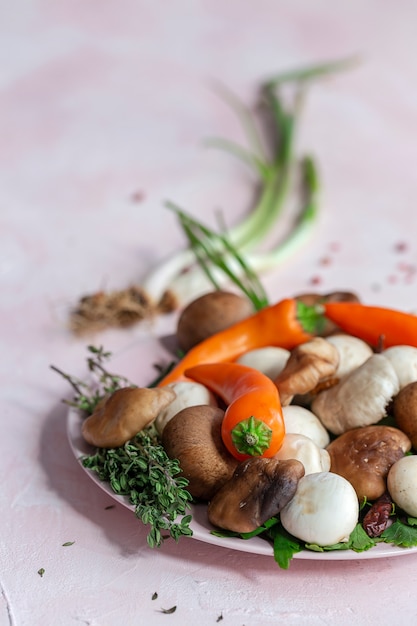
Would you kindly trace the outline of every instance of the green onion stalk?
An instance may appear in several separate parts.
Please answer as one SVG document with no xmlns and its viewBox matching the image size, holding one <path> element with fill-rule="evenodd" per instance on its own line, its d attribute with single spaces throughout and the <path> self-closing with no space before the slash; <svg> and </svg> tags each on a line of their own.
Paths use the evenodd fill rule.
<svg viewBox="0 0 417 626">
<path fill-rule="evenodd" d="M 142 286 L 151 297 L 158 301 L 168 291 L 175 297 L 179 305 L 183 305 L 212 288 L 220 289 L 229 284 L 234 284 L 252 299 L 256 308 L 262 308 L 268 301 L 256 275 L 275 269 L 305 244 L 313 232 L 317 221 L 319 206 L 318 201 L 319 179 L 316 165 L 311 155 L 298 159 L 295 154 L 295 142 L 299 119 L 307 88 L 313 80 L 350 67 L 356 59 L 349 59 L 307 67 L 279 74 L 260 86 L 260 113 L 262 121 L 269 120 L 269 146 L 265 145 L 253 115 L 234 95 L 224 88 L 221 93 L 238 116 L 248 144 L 248 149 L 231 141 L 220 138 L 209 139 L 208 145 L 227 151 L 251 167 L 258 178 L 260 194 L 254 207 L 240 222 L 227 230 L 222 226 L 217 233 L 205 226 L 171 201 L 165 205 L 175 212 L 188 243 L 188 247 L 164 260 L 146 276 Z M 292 228 L 284 239 L 270 249 L 264 250 L 267 240 L 276 229 L 280 218 L 293 187 L 294 179 L 301 173 L 303 195 L 297 218 Z M 292 87 L 293 94 L 290 103 L 284 101 L 283 87 Z"/>
</svg>

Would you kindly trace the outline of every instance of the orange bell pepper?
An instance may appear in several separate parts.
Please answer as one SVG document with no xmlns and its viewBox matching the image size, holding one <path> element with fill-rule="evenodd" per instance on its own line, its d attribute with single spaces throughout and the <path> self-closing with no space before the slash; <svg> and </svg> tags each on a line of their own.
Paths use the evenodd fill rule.
<svg viewBox="0 0 417 626">
<path fill-rule="evenodd" d="M 408 345 L 417 347 L 417 316 L 397 310 L 349 302 L 329 302 L 322 305 L 325 316 L 336 324 L 340 329 L 365 341 L 374 347 L 381 345 L 385 348 L 396 345 Z"/>
<path fill-rule="evenodd" d="M 277 346 L 291 350 L 296 346 L 309 340 L 312 336 L 304 327 L 303 323 L 298 316 L 298 312 L 301 305 L 294 299 L 285 299 L 275 304 L 262 309 L 253 315 L 204 340 L 191 349 L 175 367 L 159 382 L 159 386 L 185 379 L 184 375 L 185 369 L 204 363 L 215 363 L 232 361 L 247 351 L 268 346 Z"/>
<path fill-rule="evenodd" d="M 274 383 L 265 375 L 257 370 L 235 363 L 217 363 L 195 366 L 184 371 L 186 376 L 206 386 L 223 399 L 227 406 L 222 424 L 221 433 L 224 444 L 231 454 L 240 461 L 256 456 L 271 457 L 275 455 L 281 447 L 285 433 L 285 426 L 278 391 Z"/>
</svg>

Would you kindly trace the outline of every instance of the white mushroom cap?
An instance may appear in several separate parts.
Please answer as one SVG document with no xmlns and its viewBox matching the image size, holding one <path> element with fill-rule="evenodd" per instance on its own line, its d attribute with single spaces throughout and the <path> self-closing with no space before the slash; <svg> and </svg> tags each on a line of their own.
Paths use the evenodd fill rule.
<svg viewBox="0 0 417 626">
<path fill-rule="evenodd" d="M 347 541 L 358 521 L 359 513 L 359 503 L 354 488 L 346 479 L 330 472 L 321 472 L 323 473 L 310 474 L 301 478 L 298 484 L 296 494 L 280 512 L 280 517 L 283 527 L 292 535 L 310 544 L 325 546 Z"/>
<path fill-rule="evenodd" d="M 203 385 L 199 383 L 186 381 L 180 381 L 165 386 L 172 389 L 176 393 L 176 398 L 164 409 L 157 415 L 154 423 L 157 431 L 161 435 L 166 425 L 170 419 L 180 411 L 188 407 L 194 406 L 205 405 L 218 406 L 214 394 Z"/>
<path fill-rule="evenodd" d="M 289 405 L 282 408 L 286 433 L 301 434 L 311 439 L 319 448 L 326 448 L 330 441 L 330 437 L 328 432 L 314 413 L 306 408 L 296 405 Z"/>
<path fill-rule="evenodd" d="M 278 453 L 273 457 L 281 460 L 296 459 L 303 464 L 305 471 L 305 475 L 315 473 L 329 471 L 331 462 L 329 453 L 324 449 L 317 446 L 312 440 L 305 436 L 300 434 L 290 434 L 286 433 L 283 443 Z"/>
<path fill-rule="evenodd" d="M 363 364 L 373 353 L 372 349 L 367 343 L 360 339 L 353 336 L 341 333 L 329 336 L 327 340 L 335 346 L 339 353 L 339 364 L 335 374 L 336 378 L 341 378 Z"/>
<path fill-rule="evenodd" d="M 248 366 L 260 371 L 270 378 L 274 380 L 284 368 L 290 355 L 290 351 L 279 347 L 270 346 L 268 347 L 251 350 L 240 356 L 236 361 L 237 363 Z"/>
<path fill-rule="evenodd" d="M 372 425 L 377 423 L 385 416 L 388 403 L 399 392 L 399 382 L 394 368 L 389 359 L 381 354 L 373 354 L 365 363 L 341 379 L 336 385 L 318 394 L 312 403 L 311 408 L 328 430 L 337 435 L 341 434 L 355 427 Z"/>
<path fill-rule="evenodd" d="M 395 370 L 398 377 L 401 389 L 411 382 L 417 381 L 417 348 L 412 346 L 402 345 L 389 347 L 381 353 L 390 360 Z"/>
<path fill-rule="evenodd" d="M 417 455 L 409 455 L 402 458 L 392 465 L 388 474 L 387 481 L 388 490 L 394 503 L 412 517 L 417 517 Z"/>
</svg>

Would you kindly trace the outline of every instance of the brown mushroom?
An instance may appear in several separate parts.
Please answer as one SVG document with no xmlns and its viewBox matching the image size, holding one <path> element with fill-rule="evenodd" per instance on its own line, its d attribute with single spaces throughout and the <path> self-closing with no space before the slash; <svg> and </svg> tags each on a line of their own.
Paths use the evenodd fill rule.
<svg viewBox="0 0 417 626">
<path fill-rule="evenodd" d="M 303 395 L 315 389 L 317 385 L 330 378 L 335 374 L 339 361 L 339 354 L 337 348 L 325 339 L 320 337 L 316 337 L 292 350 L 291 354 L 282 372 L 275 378 L 274 382 L 278 389 L 280 396 L 282 405 L 285 406 L 289 404 L 295 395 Z"/>
<path fill-rule="evenodd" d="M 105 448 L 113 448 L 122 446 L 155 419 L 159 412 L 175 399 L 176 395 L 172 389 L 167 387 L 151 389 L 147 388 L 127 387 L 118 390 L 102 400 L 91 415 L 85 419 L 82 425 L 82 434 L 85 440 L 92 445 Z"/>
<path fill-rule="evenodd" d="M 295 494 L 299 480 L 304 474 L 304 468 L 301 462 L 295 459 L 281 460 L 269 458 L 254 457 L 240 463 L 232 477 L 214 496 L 208 506 L 208 518 L 211 524 L 218 527 L 240 533 L 253 531 L 279 512 L 291 499 Z"/>
<path fill-rule="evenodd" d="M 168 456 L 179 461 L 183 476 L 190 482 L 187 488 L 193 497 L 203 500 L 209 500 L 214 494 L 233 474 L 238 462 L 227 450 L 223 443 L 221 436 L 221 427 L 224 411 L 218 407 L 206 405 L 199 405 L 185 408 L 177 413 L 166 425 L 162 434 L 162 444 Z"/>
<path fill-rule="evenodd" d="M 253 304 L 248 298 L 234 293 L 220 290 L 207 293 L 191 302 L 181 313 L 177 325 L 177 340 L 182 350 L 187 351 L 195 345 L 210 336 L 246 318 L 254 313 Z"/>
<path fill-rule="evenodd" d="M 417 382 L 411 382 L 399 391 L 393 402 L 393 413 L 397 425 L 411 440 L 413 448 L 417 450 Z"/>
<path fill-rule="evenodd" d="M 411 449 L 411 443 L 408 437 L 400 430 L 389 426 L 371 425 L 350 430 L 341 435 L 331 442 L 327 448 L 331 459 L 330 471 L 342 476 L 352 484 L 360 501 L 365 498 L 370 501 L 378 499 L 387 489 L 387 475 L 392 465 L 401 458 Z"/>
</svg>

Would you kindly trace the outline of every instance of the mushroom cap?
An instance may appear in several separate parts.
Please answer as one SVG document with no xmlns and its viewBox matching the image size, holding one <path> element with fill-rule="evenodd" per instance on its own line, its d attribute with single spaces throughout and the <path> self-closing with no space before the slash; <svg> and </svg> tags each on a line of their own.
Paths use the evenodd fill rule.
<svg viewBox="0 0 417 626">
<path fill-rule="evenodd" d="M 392 465 L 401 458 L 411 449 L 411 443 L 408 437 L 400 430 L 389 426 L 374 425 L 353 429 L 344 433 L 330 443 L 327 448 L 331 461 L 330 471 L 346 478 L 353 486 L 360 501 L 365 498 L 370 501 L 377 500 L 387 489 L 387 475 Z"/>
<path fill-rule="evenodd" d="M 312 402 L 311 409 L 319 418 L 326 428 L 335 435 L 339 435 L 353 428 L 375 424 L 385 416 L 388 403 L 399 392 L 399 385 L 398 378 L 390 361 L 381 354 L 373 354 L 365 363 L 343 378 L 334 386 L 319 393 Z"/>
<path fill-rule="evenodd" d="M 173 390 L 176 396 L 173 401 L 159 412 L 155 419 L 155 426 L 160 436 L 166 425 L 173 416 L 181 410 L 190 406 L 207 405 L 216 406 L 218 405 L 214 394 L 205 386 L 200 383 L 189 381 L 178 381 L 164 386 Z"/>
<path fill-rule="evenodd" d="M 400 389 L 404 388 L 407 384 L 417 381 L 417 348 L 413 346 L 403 345 L 398 345 L 385 349 L 382 353 L 385 357 L 389 359 L 393 366 L 399 379 Z"/>
<path fill-rule="evenodd" d="M 327 337 L 328 341 L 337 348 L 339 355 L 339 364 L 335 373 L 335 376 L 339 379 L 348 374 L 364 363 L 373 353 L 372 348 L 364 341 L 354 336 L 342 333 L 338 333 Z"/>
<path fill-rule="evenodd" d="M 357 524 L 359 515 L 359 504 L 354 490 L 351 484 L 341 476 L 330 472 L 323 472 L 307 475 L 300 479 L 295 495 L 281 511 L 280 517 L 283 527 L 291 534 L 307 543 L 322 546 L 326 546 L 346 541 Z"/>
<path fill-rule="evenodd" d="M 275 458 L 253 457 L 239 464 L 232 477 L 213 497 L 208 506 L 208 518 L 211 524 L 218 527 L 240 533 L 253 531 L 269 519 L 279 513 L 295 494 L 298 482 L 304 474 L 304 467 L 300 462 L 294 459 L 281 461 Z"/>
<path fill-rule="evenodd" d="M 315 444 L 321 448 L 325 448 L 329 444 L 330 440 L 329 434 L 316 415 L 306 408 L 294 404 L 292 404 L 282 408 L 286 434 L 300 434 L 308 437 L 315 442 Z"/>
<path fill-rule="evenodd" d="M 417 517 L 417 455 L 411 455 L 405 456 L 393 464 L 388 474 L 387 483 L 389 492 L 396 505 L 401 508 L 404 512 L 413 517 Z"/>
<path fill-rule="evenodd" d="M 417 382 L 412 382 L 402 388 L 394 399 L 393 404 L 393 413 L 397 425 L 411 440 L 413 448 L 417 450 Z"/>
<path fill-rule="evenodd" d="M 227 450 L 222 440 L 221 433 L 221 426 L 225 412 L 218 407 L 206 405 L 188 407 L 177 413 L 166 425 L 162 434 L 162 444 L 168 456 L 173 459 L 178 459 L 181 467 L 181 473 L 189 482 L 187 489 L 193 497 L 207 501 L 213 496 L 232 475 L 237 466 L 238 462 Z"/>
<path fill-rule="evenodd" d="M 186 352 L 198 343 L 212 335 L 248 317 L 254 313 L 252 301 L 245 296 L 227 291 L 215 290 L 207 293 L 195 299 L 184 308 L 179 317 L 177 325 L 177 337 L 180 347 Z"/>
<path fill-rule="evenodd" d="M 239 357 L 235 362 L 251 367 L 260 371 L 273 380 L 275 379 L 284 368 L 290 356 L 290 351 L 281 347 L 267 346 L 269 347 L 255 349 L 248 351 Z"/>
<path fill-rule="evenodd" d="M 175 392 L 169 388 L 152 388 L 126 387 L 117 390 L 109 396 L 104 398 L 97 406 L 94 412 L 83 421 L 82 428 L 82 434 L 85 440 L 92 445 L 105 448 L 115 448 L 123 445 L 152 422 L 160 411 L 171 403 L 175 398 Z"/>
</svg>

